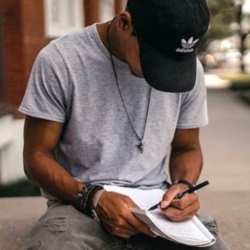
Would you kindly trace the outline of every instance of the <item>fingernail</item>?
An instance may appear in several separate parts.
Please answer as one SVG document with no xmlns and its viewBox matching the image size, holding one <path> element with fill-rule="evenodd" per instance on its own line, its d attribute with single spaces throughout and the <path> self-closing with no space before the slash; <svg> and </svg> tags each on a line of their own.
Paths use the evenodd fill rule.
<svg viewBox="0 0 250 250">
<path fill-rule="evenodd" d="M 162 201 L 161 204 L 161 208 L 165 208 L 170 204 L 166 201 Z"/>
</svg>

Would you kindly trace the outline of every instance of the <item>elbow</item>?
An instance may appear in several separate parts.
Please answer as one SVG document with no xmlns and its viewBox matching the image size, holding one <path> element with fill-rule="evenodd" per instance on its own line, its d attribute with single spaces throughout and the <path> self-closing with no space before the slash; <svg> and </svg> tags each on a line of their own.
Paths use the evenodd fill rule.
<svg viewBox="0 0 250 250">
<path fill-rule="evenodd" d="M 34 179 L 33 177 L 32 179 L 32 175 L 28 167 L 27 168 L 27 164 L 24 163 L 23 168 L 25 174 L 28 179 L 32 182 L 36 184 L 35 180 Z"/>
</svg>

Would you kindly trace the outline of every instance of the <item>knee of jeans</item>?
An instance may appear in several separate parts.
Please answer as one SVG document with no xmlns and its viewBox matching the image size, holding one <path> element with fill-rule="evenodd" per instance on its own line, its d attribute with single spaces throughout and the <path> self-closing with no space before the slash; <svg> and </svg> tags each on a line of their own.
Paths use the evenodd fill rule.
<svg viewBox="0 0 250 250">
<path fill-rule="evenodd" d="M 56 234 L 64 232 L 67 230 L 67 217 L 65 216 L 59 216 L 57 217 L 53 217 L 46 220 L 43 225 L 46 228 L 52 233 Z"/>
<path fill-rule="evenodd" d="M 57 234 L 59 237 L 59 234 L 65 232 L 67 229 L 67 217 L 65 216 L 56 216 L 48 218 L 40 225 L 41 230 L 43 228 L 49 233 L 47 233 L 44 231 L 40 231 L 40 234 L 39 234 L 35 236 L 31 233 L 31 237 L 29 241 L 28 242 L 27 250 L 37 250 L 46 248 L 45 245 L 53 239 L 53 236 L 51 235 Z M 50 234 L 51 236 L 48 235 Z M 46 240 L 46 244 L 45 243 Z"/>
<path fill-rule="evenodd" d="M 215 235 L 218 235 L 219 231 L 218 226 L 216 220 L 212 217 L 210 216 L 206 216 L 208 215 L 204 216 L 202 215 L 203 216 L 198 216 L 198 217 L 200 220 L 209 231 Z"/>
</svg>

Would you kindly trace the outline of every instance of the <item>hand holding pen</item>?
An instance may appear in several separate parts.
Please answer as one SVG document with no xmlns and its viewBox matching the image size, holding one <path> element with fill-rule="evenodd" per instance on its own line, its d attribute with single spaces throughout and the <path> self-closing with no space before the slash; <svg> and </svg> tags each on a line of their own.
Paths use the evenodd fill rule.
<svg viewBox="0 0 250 250">
<path fill-rule="evenodd" d="M 194 192 L 199 189 L 200 189 L 205 186 L 209 184 L 209 181 L 205 181 L 201 183 L 196 185 L 196 186 L 190 188 L 183 192 L 176 195 L 175 199 L 180 199 L 187 194 L 189 194 Z M 161 202 L 158 203 L 147 210 L 152 210 L 156 209 Z"/>
</svg>

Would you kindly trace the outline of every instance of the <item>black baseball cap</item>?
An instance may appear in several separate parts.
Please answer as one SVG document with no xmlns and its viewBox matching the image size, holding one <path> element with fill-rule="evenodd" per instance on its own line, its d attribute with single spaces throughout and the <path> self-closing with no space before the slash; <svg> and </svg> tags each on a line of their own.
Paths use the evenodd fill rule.
<svg viewBox="0 0 250 250">
<path fill-rule="evenodd" d="M 127 7 L 132 17 L 132 21 L 134 26 L 139 44 L 140 52 L 140 60 L 143 74 L 146 81 L 154 88 L 161 91 L 177 93 L 178 92 L 186 92 L 192 90 L 195 84 L 196 78 L 197 48 L 207 31 L 210 20 L 210 15 L 207 4 L 205 0 L 128 0 Z"/>
</svg>

